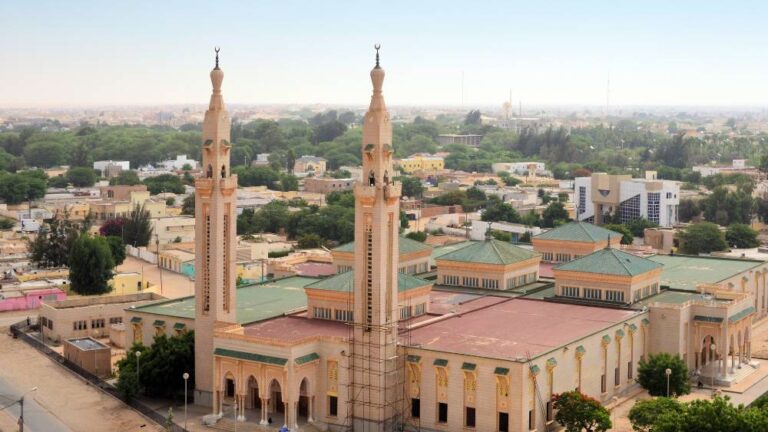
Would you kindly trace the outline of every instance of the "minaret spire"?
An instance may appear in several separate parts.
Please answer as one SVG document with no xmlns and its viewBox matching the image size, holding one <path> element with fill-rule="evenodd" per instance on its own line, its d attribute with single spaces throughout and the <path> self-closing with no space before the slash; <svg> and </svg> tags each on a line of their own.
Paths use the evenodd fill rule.
<svg viewBox="0 0 768 432">
<path fill-rule="evenodd" d="M 376 61 L 375 68 L 380 68 L 379 48 L 380 50 L 381 45 L 377 43 L 374 47 L 375 47 L 376 53 Z"/>
<path fill-rule="evenodd" d="M 219 53 L 220 49 L 219 47 L 215 47 L 215 67 L 214 69 L 218 70 L 219 68 Z"/>
</svg>

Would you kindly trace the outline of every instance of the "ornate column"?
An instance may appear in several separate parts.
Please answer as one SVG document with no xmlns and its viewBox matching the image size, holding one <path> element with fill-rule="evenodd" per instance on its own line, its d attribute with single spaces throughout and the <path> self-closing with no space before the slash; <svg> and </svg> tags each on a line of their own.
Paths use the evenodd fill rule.
<svg viewBox="0 0 768 432">
<path fill-rule="evenodd" d="M 294 430 L 298 430 L 298 402 L 293 402 L 293 406 L 291 422 L 293 424 L 292 429 Z"/>
<path fill-rule="evenodd" d="M 239 400 L 238 405 L 238 413 L 237 420 L 240 421 L 245 421 L 245 417 L 244 413 L 245 409 L 245 396 L 243 395 L 238 395 L 236 400 Z"/>
<path fill-rule="evenodd" d="M 308 396 L 308 422 L 313 424 L 314 420 L 313 416 L 314 402 L 314 396 L 310 396 L 309 398 Z"/>
<path fill-rule="evenodd" d="M 290 409 L 290 405 L 288 402 L 284 402 L 284 422 L 283 426 L 286 427 L 288 427 L 289 420 Z"/>
<path fill-rule="evenodd" d="M 261 400 L 261 419 L 260 424 L 263 425 L 267 425 L 268 409 L 269 399 L 267 398 L 260 398 Z"/>
</svg>

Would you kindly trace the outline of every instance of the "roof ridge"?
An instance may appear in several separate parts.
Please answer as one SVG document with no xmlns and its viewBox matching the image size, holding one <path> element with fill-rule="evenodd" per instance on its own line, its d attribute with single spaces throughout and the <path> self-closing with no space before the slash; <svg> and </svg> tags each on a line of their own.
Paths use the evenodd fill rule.
<svg viewBox="0 0 768 432">
<path fill-rule="evenodd" d="M 621 252 L 613 248 L 608 248 L 609 250 L 612 254 L 619 262 L 622 266 L 626 270 L 627 274 L 632 275 L 632 273 L 628 267 L 623 261 L 620 256 L 618 256 L 616 252 Z"/>
<path fill-rule="evenodd" d="M 589 238 L 593 241 L 599 241 L 592 234 L 585 226 L 585 222 L 581 221 L 579 221 L 575 223 L 577 223 L 579 227 L 587 236 Z"/>
<path fill-rule="evenodd" d="M 496 239 L 491 239 L 490 241 L 493 248 L 499 259 L 503 264 L 505 260 L 504 259 L 501 252 L 496 245 Z"/>
</svg>

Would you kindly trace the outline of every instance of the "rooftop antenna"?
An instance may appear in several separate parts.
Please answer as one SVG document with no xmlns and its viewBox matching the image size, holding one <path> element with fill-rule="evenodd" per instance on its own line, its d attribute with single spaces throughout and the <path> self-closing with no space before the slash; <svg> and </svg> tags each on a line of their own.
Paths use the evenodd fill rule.
<svg viewBox="0 0 768 432">
<path fill-rule="evenodd" d="M 220 47 L 215 47 L 215 69 L 219 69 L 219 57 Z"/>
</svg>

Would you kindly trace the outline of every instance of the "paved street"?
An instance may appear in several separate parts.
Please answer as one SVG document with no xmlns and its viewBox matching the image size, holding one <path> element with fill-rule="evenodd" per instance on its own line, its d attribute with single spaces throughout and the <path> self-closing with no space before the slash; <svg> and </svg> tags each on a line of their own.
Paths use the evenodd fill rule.
<svg viewBox="0 0 768 432">
<path fill-rule="evenodd" d="M 18 398 L 22 392 L 37 386 L 37 391 L 28 395 L 25 399 L 25 407 L 26 431 L 39 432 L 84 431 L 94 432 L 137 431 L 160 431 L 160 427 L 114 398 L 92 387 L 70 372 L 25 343 L 9 336 L 7 327 L 3 325 L 0 329 L 0 406 L 4 406 Z M 14 406 L 0 412 L 0 431 L 7 432 L 16 431 L 15 419 L 19 416 L 18 406 Z M 16 313 L 0 313 L 0 318 L 3 322 L 19 320 Z"/>
</svg>

